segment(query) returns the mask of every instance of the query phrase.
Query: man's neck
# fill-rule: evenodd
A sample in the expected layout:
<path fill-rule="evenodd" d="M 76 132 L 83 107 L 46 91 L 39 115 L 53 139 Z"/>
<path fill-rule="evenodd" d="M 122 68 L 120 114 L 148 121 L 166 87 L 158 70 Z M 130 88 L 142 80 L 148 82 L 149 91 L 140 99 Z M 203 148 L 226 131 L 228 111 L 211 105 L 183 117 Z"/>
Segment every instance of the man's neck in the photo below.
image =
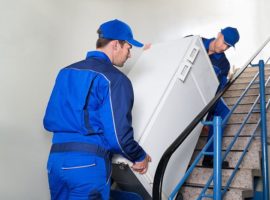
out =
<path fill-rule="evenodd" d="M 210 42 L 208 52 L 207 51 L 208 55 L 210 55 L 215 53 L 215 52 L 214 48 L 216 40 L 214 40 Z"/>
<path fill-rule="evenodd" d="M 98 48 L 95 50 L 102 52 L 107 55 L 111 62 L 113 62 L 113 58 L 111 50 L 108 48 Z"/>

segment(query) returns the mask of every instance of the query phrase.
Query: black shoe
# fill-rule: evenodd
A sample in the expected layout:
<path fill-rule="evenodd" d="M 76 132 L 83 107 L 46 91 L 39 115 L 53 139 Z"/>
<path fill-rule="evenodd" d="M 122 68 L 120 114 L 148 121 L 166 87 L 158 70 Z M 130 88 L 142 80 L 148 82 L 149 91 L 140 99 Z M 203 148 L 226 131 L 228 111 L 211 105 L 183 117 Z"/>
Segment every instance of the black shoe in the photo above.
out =
<path fill-rule="evenodd" d="M 209 168 L 213 168 L 213 157 L 211 156 L 205 155 L 203 161 L 202 162 L 202 166 L 205 167 Z"/>
<path fill-rule="evenodd" d="M 213 157 L 211 156 L 206 155 L 205 157 L 204 155 L 204 158 L 202 162 L 202 166 L 208 168 L 213 168 Z M 222 169 L 230 168 L 229 167 L 229 162 L 227 161 L 223 161 L 222 164 Z"/>
<path fill-rule="evenodd" d="M 223 161 L 222 164 L 222 169 L 228 169 L 229 167 L 229 162 L 227 161 Z"/>

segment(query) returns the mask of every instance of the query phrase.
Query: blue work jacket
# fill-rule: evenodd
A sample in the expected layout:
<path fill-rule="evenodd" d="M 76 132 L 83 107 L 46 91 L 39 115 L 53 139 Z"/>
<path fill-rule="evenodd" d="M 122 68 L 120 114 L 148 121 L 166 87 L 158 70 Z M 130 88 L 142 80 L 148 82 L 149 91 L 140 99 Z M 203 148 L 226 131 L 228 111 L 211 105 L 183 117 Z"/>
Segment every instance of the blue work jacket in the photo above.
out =
<path fill-rule="evenodd" d="M 46 111 L 44 119 L 44 125 L 45 129 L 53 133 L 53 143 L 76 142 L 85 142 L 100 145 L 115 154 L 121 154 L 132 162 L 141 161 L 145 158 L 146 153 L 134 139 L 133 134 L 131 111 L 132 110 L 134 98 L 132 85 L 129 79 L 111 63 L 107 55 L 102 52 L 96 51 L 88 52 L 86 59 L 61 69 L 57 77 Z"/>

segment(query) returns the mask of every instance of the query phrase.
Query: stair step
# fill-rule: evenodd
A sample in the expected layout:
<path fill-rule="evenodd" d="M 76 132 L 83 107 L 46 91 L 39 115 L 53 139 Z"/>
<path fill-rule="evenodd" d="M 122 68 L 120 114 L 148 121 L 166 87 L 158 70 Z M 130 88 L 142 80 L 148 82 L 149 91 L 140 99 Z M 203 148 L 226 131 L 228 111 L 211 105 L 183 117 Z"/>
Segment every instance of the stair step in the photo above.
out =
<path fill-rule="evenodd" d="M 239 105 L 252 104 L 253 104 L 258 96 L 259 95 L 253 95 L 249 96 L 245 96 L 240 102 Z M 240 97 L 226 97 L 224 98 L 223 98 L 226 103 L 228 106 L 232 106 L 235 105 L 235 104 L 239 98 Z M 270 95 L 266 95 L 266 100 L 270 99 Z"/>
<path fill-rule="evenodd" d="M 250 190 L 231 189 L 226 192 L 224 198 L 223 196 L 223 200 L 242 200 L 245 198 L 249 198 L 253 196 L 253 191 L 251 190 Z M 193 200 L 197 199 L 203 188 L 201 187 L 183 186 L 180 192 L 181 192 L 183 196 L 183 200 Z M 206 192 L 206 194 L 213 194 L 213 189 L 208 189 Z M 202 198 L 205 200 L 207 199 L 212 200 L 211 198 Z"/>
<path fill-rule="evenodd" d="M 238 131 L 240 128 L 241 124 L 230 124 L 226 125 L 223 135 L 224 136 L 234 136 Z M 241 132 L 240 131 L 240 136 L 251 136 L 255 130 L 256 128 L 256 124 L 245 124 Z M 203 133 L 202 131 L 201 136 L 208 136 L 208 133 L 204 132 Z"/>
<path fill-rule="evenodd" d="M 224 136 L 234 136 L 239 129 L 241 125 L 242 124 L 228 124 L 225 128 L 223 135 Z M 251 134 L 255 131 L 256 127 L 256 124 L 245 124 L 240 134 L 240 136 L 251 136 Z"/>
<path fill-rule="evenodd" d="M 252 71 L 248 70 L 246 70 L 238 77 L 241 78 L 254 77 L 258 71 L 259 70 L 253 70 L 255 71 L 250 70 Z M 270 75 L 270 72 L 268 68 L 266 68 L 265 71 L 265 76 L 266 76 Z"/>
<path fill-rule="evenodd" d="M 266 125 L 267 125 L 268 128 L 267 129 L 268 144 L 270 141 L 270 133 L 269 129 L 270 125 L 270 121 L 268 121 Z M 259 126 L 257 131 L 256 132 L 257 136 L 260 137 L 261 135 L 261 127 Z"/>
<path fill-rule="evenodd" d="M 245 114 L 232 114 L 227 124 L 242 124 L 247 115 Z M 260 113 L 252 113 L 249 118 L 247 122 L 248 123 L 257 123 L 260 118 Z"/>
<path fill-rule="evenodd" d="M 234 84 L 238 84 L 247 83 L 248 84 L 252 81 L 253 77 L 242 77 L 244 78 L 239 77 L 234 83 Z M 259 76 L 258 76 L 255 81 L 259 81 Z M 268 77 L 266 75 L 265 80 L 266 82 L 268 78 Z"/>
<path fill-rule="evenodd" d="M 224 95 L 222 96 L 225 97 L 239 97 L 243 94 L 244 90 L 245 89 L 241 89 L 237 90 L 232 90 L 226 91 Z M 259 88 L 252 88 L 248 90 L 246 94 L 247 95 L 258 95 L 259 93 Z M 268 96 L 270 93 L 270 87 L 266 87 L 265 92 Z"/>
<path fill-rule="evenodd" d="M 246 113 L 233 113 L 229 119 L 229 122 L 228 120 L 227 125 L 234 124 L 242 124 L 247 115 Z M 255 113 L 251 113 L 251 114 L 247 122 L 247 123 L 252 124 L 256 124 L 261 117 L 260 112 L 253 112 Z M 267 112 L 267 116 L 265 117 L 269 118 L 270 116 L 270 112 Z"/>
<path fill-rule="evenodd" d="M 228 90 L 229 92 L 229 90 L 233 90 L 246 89 L 249 83 L 237 83 L 239 84 L 234 84 L 229 87 Z M 250 88 L 259 88 L 259 84 L 257 83 L 253 83 Z"/>
<path fill-rule="evenodd" d="M 240 168 L 253 170 L 253 171 L 256 176 L 260 176 L 261 175 L 260 172 L 261 168 L 260 163 L 260 153 L 255 151 L 248 151 L 245 156 L 242 162 L 239 167 Z M 243 152 L 244 151 L 232 151 L 226 156 L 225 160 L 229 162 L 229 168 L 235 168 Z M 193 154 L 192 158 L 190 163 L 193 163 L 194 160 L 200 152 L 201 151 L 195 151 Z M 202 165 L 203 156 L 198 163 L 197 166 L 201 167 Z M 225 151 L 222 152 L 225 153 Z"/>
<path fill-rule="evenodd" d="M 248 72 L 255 72 L 253 71 L 257 72 L 259 69 L 259 67 L 258 66 L 252 67 L 250 66 L 246 68 L 244 72 L 244 73 L 246 72 L 250 73 Z M 265 71 L 268 70 L 270 70 L 270 64 L 265 64 Z"/>
<path fill-rule="evenodd" d="M 256 131 L 255 136 L 256 134 L 258 138 L 260 135 L 260 126 L 258 126 L 258 130 L 255 130 L 257 126 L 257 124 L 245 124 L 241 131 L 239 136 L 243 138 L 246 137 L 248 138 L 249 137 Z M 227 124 L 223 133 L 223 138 L 234 137 L 239 130 L 241 125 L 242 124 Z M 200 136 L 203 138 L 207 137 L 208 135 L 208 133 L 204 132 L 202 132 Z M 268 122 L 267 123 L 268 127 L 270 127 L 270 121 Z M 270 131 L 269 134 L 270 136 Z"/>
<path fill-rule="evenodd" d="M 252 96 L 246 96 L 240 101 L 239 105 L 250 104 L 251 104 L 256 100 L 257 96 L 258 95 L 254 95 Z M 230 106 L 234 106 L 237 101 L 238 101 L 239 97 L 223 97 L 223 99 L 229 107 Z"/>
<path fill-rule="evenodd" d="M 238 137 L 236 141 L 232 148 L 232 150 L 239 151 L 244 150 L 246 147 L 249 141 L 250 137 Z M 261 147 L 260 138 L 256 138 L 252 140 L 251 147 L 250 146 L 249 150 L 256 151 L 260 151 L 261 149 Z M 222 150 L 226 150 L 230 144 L 233 139 L 233 137 L 223 137 L 222 144 Z M 205 145 L 207 140 L 207 137 L 200 137 L 197 144 L 195 149 L 197 150 L 201 150 Z"/>
<path fill-rule="evenodd" d="M 246 169 L 242 169 L 237 171 L 233 180 L 230 185 L 231 188 L 240 189 L 244 189 L 253 190 L 253 175 L 251 170 Z M 194 184 L 200 186 L 204 186 L 208 180 L 211 175 L 212 175 L 213 169 L 209 168 L 205 168 L 195 167 L 192 173 L 189 177 L 186 182 L 188 184 Z M 232 169 L 223 169 L 222 172 L 222 186 L 225 186 L 233 171 Z"/>
<path fill-rule="evenodd" d="M 238 105 L 234 111 L 233 114 L 239 114 L 248 113 L 252 107 L 254 105 L 252 104 L 246 104 L 244 105 Z M 252 113 L 253 112 L 260 112 L 260 104 L 257 103 L 253 109 Z M 229 109 L 232 109 L 233 106 L 231 105 L 227 107 L 231 108 Z"/>

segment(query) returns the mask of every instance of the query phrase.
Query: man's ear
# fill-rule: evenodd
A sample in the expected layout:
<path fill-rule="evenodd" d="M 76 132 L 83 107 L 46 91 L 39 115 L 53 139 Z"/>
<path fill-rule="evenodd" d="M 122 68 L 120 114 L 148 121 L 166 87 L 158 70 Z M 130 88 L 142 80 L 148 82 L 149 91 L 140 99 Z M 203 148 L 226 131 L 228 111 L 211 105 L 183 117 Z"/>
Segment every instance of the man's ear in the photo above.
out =
<path fill-rule="evenodd" d="M 113 50 L 117 50 L 118 46 L 118 44 L 117 40 L 113 40 L 112 43 Z"/>

